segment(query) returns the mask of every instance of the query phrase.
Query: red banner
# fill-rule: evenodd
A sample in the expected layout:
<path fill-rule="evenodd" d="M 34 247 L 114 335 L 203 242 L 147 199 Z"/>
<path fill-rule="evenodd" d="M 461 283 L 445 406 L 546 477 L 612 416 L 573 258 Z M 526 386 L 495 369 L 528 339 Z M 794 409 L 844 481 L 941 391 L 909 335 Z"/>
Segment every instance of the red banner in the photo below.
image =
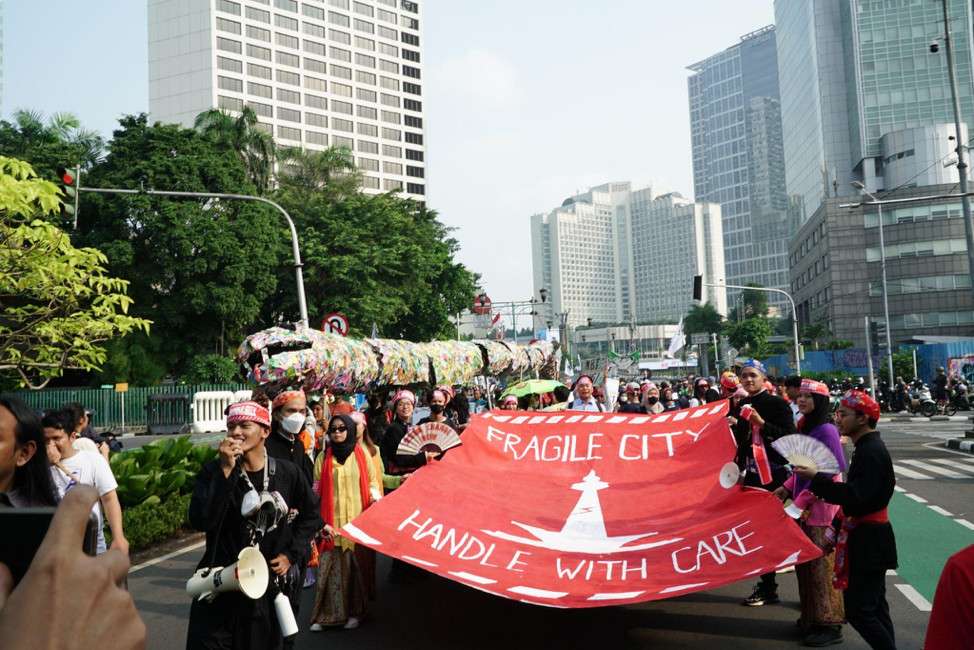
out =
<path fill-rule="evenodd" d="M 661 599 L 712 588 L 818 557 L 820 552 L 785 513 L 780 500 L 762 489 L 744 489 L 720 476 L 736 451 L 726 419 L 726 401 L 654 416 L 572 412 L 550 413 L 496 411 L 472 418 L 459 446 L 406 480 L 402 486 L 343 528 L 343 533 L 356 541 L 445 577 L 502 597 L 554 607 L 592 607 Z"/>

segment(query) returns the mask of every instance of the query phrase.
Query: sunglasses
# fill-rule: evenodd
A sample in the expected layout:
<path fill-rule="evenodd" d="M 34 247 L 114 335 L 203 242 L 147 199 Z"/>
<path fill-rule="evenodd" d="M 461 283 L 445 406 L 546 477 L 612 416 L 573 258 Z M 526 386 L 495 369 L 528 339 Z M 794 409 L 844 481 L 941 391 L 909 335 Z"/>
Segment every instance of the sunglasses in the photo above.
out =
<path fill-rule="evenodd" d="M 337 426 L 329 427 L 328 431 L 329 433 L 334 432 L 346 432 L 348 428 L 344 425 L 341 425 Z"/>

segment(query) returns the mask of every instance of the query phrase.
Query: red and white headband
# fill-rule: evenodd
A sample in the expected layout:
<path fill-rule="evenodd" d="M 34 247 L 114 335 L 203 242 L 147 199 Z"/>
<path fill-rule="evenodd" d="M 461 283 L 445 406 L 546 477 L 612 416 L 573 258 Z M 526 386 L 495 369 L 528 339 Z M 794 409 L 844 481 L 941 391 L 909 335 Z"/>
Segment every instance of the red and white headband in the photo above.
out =
<path fill-rule="evenodd" d="M 249 401 L 235 403 L 230 405 L 226 419 L 228 427 L 236 423 L 250 421 L 269 427 L 271 426 L 271 418 L 268 409 L 264 406 L 256 402 Z"/>

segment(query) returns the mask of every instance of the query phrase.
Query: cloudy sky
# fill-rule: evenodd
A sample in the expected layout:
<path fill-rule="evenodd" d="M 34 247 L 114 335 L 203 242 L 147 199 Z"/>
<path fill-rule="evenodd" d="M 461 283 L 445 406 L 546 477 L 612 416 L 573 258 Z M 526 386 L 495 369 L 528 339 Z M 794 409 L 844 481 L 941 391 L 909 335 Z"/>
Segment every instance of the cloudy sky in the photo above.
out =
<path fill-rule="evenodd" d="M 483 276 L 484 287 L 496 301 L 529 299 L 531 274 L 529 216 L 558 206 L 569 194 L 611 180 L 626 180 L 692 196 L 692 181 L 685 67 L 735 43 L 741 35 L 773 22 L 772 0 L 690 0 L 683 2 L 656 0 L 424 0 L 424 48 L 428 199 L 462 244 L 461 260 Z M 17 108 L 74 112 L 88 126 L 109 135 L 120 115 L 147 110 L 146 3 L 142 0 L 4 0 L 3 115 Z"/>

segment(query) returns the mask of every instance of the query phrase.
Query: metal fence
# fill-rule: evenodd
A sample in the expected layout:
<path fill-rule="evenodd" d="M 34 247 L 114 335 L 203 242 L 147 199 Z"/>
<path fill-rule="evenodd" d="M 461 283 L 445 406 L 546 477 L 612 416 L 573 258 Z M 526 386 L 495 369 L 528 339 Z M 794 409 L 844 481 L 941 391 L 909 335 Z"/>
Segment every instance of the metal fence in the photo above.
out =
<path fill-rule="evenodd" d="M 31 408 L 38 411 L 58 408 L 69 402 L 77 402 L 93 412 L 92 425 L 95 429 L 121 427 L 124 413 L 124 427 L 144 427 L 149 423 L 150 395 L 184 395 L 190 404 L 194 393 L 202 391 L 235 391 L 251 388 L 243 384 L 199 384 L 197 385 L 164 385 L 149 387 L 130 387 L 126 393 L 115 392 L 114 388 L 64 388 L 44 389 L 36 391 L 17 391 L 5 393 L 3 397 L 13 396 L 22 400 Z"/>

